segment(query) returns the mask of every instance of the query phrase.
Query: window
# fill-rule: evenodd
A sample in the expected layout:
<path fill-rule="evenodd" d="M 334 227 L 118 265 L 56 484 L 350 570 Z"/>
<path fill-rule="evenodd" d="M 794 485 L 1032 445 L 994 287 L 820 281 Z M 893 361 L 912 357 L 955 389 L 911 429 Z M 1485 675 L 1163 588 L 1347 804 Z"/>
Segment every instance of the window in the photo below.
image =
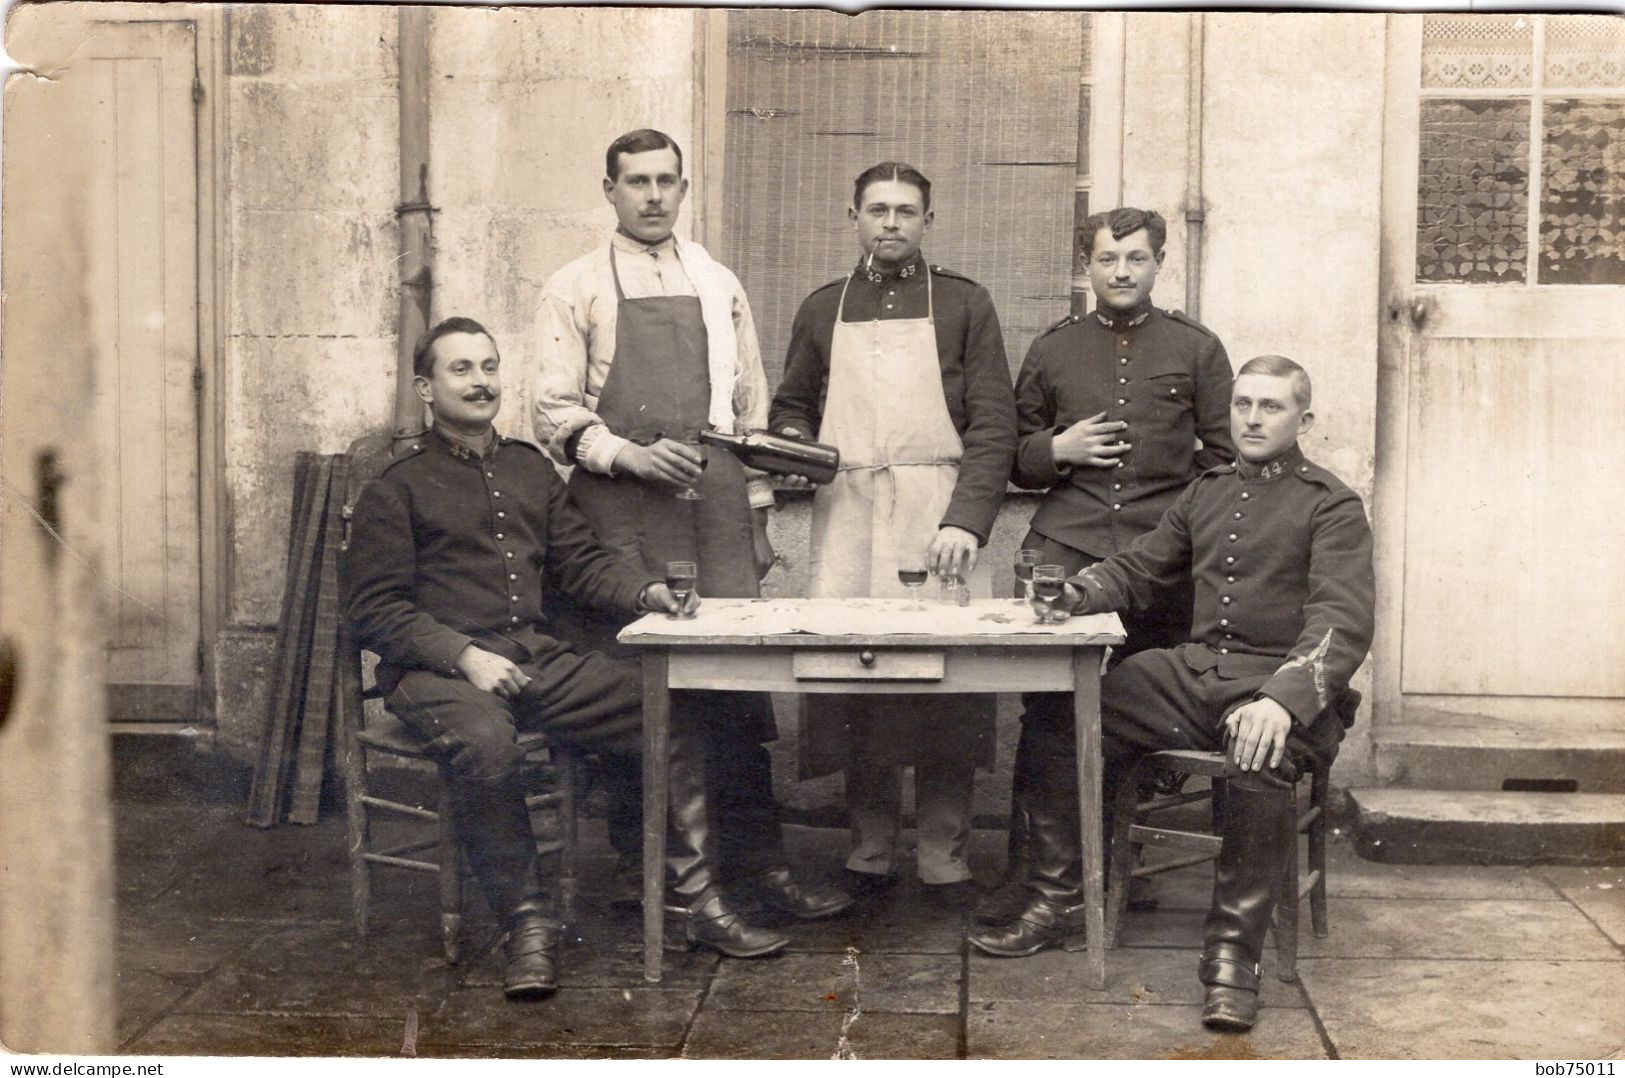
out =
<path fill-rule="evenodd" d="M 1416 278 L 1420 282 L 1607 285 L 1625 285 L 1625 29 L 1625 18 L 1611 15 L 1429 15 L 1424 21 Z"/>

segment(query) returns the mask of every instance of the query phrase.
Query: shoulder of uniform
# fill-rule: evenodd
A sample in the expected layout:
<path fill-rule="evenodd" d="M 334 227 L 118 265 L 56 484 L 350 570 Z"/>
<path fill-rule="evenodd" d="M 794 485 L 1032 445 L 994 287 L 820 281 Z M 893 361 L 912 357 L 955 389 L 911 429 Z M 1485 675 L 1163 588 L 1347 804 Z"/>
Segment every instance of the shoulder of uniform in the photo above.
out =
<path fill-rule="evenodd" d="M 1217 335 L 1211 330 L 1182 311 L 1176 310 L 1166 310 L 1158 309 L 1166 318 L 1190 328 L 1207 337 L 1217 340 Z"/>
<path fill-rule="evenodd" d="M 1237 468 L 1235 461 L 1231 461 L 1212 466 L 1198 475 L 1199 479 L 1215 476 L 1234 474 Z"/>
<path fill-rule="evenodd" d="M 403 448 L 399 455 L 393 456 L 383 467 L 379 473 L 380 477 L 386 475 L 412 460 L 419 458 L 426 448 L 426 435 L 419 435 Z"/>
<path fill-rule="evenodd" d="M 1351 488 L 1335 474 L 1304 456 L 1293 469 L 1294 476 L 1302 481 L 1320 486 L 1332 492 L 1348 491 L 1352 493 Z"/>
<path fill-rule="evenodd" d="M 809 294 L 808 298 L 810 299 L 832 289 L 840 287 L 848 281 L 850 274 L 846 274 L 836 278 L 816 288 Z"/>
<path fill-rule="evenodd" d="M 931 264 L 930 269 L 933 275 L 960 281 L 979 287 L 979 283 L 964 274 L 941 265 Z"/>
<path fill-rule="evenodd" d="M 1081 321 L 1080 315 L 1068 314 L 1058 319 L 1041 332 L 1036 339 L 1040 339 L 1068 326 L 1075 325 Z"/>
<path fill-rule="evenodd" d="M 515 437 L 499 436 L 498 441 L 499 445 L 506 446 L 510 445 L 525 448 L 545 458 L 547 455 L 544 450 L 534 443 L 528 440 Z"/>

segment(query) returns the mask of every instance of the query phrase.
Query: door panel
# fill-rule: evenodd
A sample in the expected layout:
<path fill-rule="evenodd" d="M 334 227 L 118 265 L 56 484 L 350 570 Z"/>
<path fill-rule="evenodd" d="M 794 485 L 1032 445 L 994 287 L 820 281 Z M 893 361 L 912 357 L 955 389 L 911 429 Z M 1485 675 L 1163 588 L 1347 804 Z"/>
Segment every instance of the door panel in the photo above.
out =
<path fill-rule="evenodd" d="M 1407 471 L 1402 692 L 1441 694 L 1541 696 L 1625 696 L 1625 574 L 1620 571 L 1625 537 L 1625 452 L 1598 453 L 1596 446 L 1619 446 L 1625 405 L 1625 378 L 1618 377 L 1618 341 L 1428 338 L 1415 359 Z"/>
<path fill-rule="evenodd" d="M 102 449 L 113 480 L 105 523 L 114 620 L 109 628 L 110 701 L 113 719 L 190 720 L 198 673 L 199 609 L 198 420 L 194 376 L 198 368 L 196 134 L 192 93 L 196 70 L 195 30 L 190 22 L 99 23 L 88 48 L 66 77 L 85 80 L 90 88 L 86 120 L 91 133 L 92 289 L 96 314 L 93 332 L 99 363 L 95 388 L 112 420 L 102 432 Z"/>
<path fill-rule="evenodd" d="M 1377 525 L 1379 558 L 1378 720 L 1383 723 L 1437 722 L 1619 727 L 1625 720 L 1625 475 L 1625 155 L 1625 21 L 1613 16 L 1459 15 L 1390 15 L 1383 252 L 1385 310 L 1381 372 Z"/>

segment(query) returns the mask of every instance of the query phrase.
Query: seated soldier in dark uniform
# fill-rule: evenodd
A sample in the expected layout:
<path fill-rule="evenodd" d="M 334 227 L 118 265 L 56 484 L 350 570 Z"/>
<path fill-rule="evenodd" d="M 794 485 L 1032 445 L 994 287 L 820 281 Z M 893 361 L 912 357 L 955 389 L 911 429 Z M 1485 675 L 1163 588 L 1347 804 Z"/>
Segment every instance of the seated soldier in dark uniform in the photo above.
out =
<path fill-rule="evenodd" d="M 1344 733 L 1336 704 L 1370 647 L 1374 624 L 1372 537 L 1360 497 L 1329 472 L 1306 459 L 1296 442 L 1313 424 L 1310 381 L 1299 364 L 1275 355 L 1248 360 L 1235 380 L 1231 398 L 1231 432 L 1240 460 L 1208 469 L 1181 493 L 1156 527 L 1121 552 L 1069 579 L 1066 599 L 1078 613 L 1144 609 L 1160 590 L 1190 580 L 1196 591 L 1189 643 L 1135 653 L 1108 674 L 1102 684 L 1102 733 L 1107 807 L 1138 756 L 1161 749 L 1225 750 L 1230 764 L 1220 818 L 1225 821 L 1198 977 L 1207 987 L 1203 1023 L 1220 1030 L 1248 1030 L 1256 1018 L 1261 950 L 1296 833 L 1290 790 L 1308 758 L 1331 759 Z M 1016 957 L 1057 945 L 1081 926 L 1076 766 L 1070 717 L 1038 727 L 1040 784 L 1032 816 L 1034 856 L 1027 883 L 1034 896 L 1017 922 L 974 932 L 969 942 L 988 954 Z"/>
<path fill-rule="evenodd" d="M 548 610 L 562 595 L 630 618 L 643 611 L 678 611 L 667 585 L 599 546 L 544 453 L 526 442 L 498 436 L 491 424 L 501 403 L 500 359 L 490 333 L 469 318 L 449 318 L 427 331 L 414 352 L 415 386 L 434 416 L 434 427 L 366 488 L 355 509 L 351 545 L 341 568 L 345 609 L 358 644 L 380 655 L 377 678 L 390 710 L 425 737 L 458 802 L 460 835 L 472 871 L 506 931 L 504 984 L 509 997 L 545 995 L 555 990 L 560 924 L 549 916 L 520 776 L 523 754 L 516 743 L 516 727 L 539 730 L 572 747 L 623 760 L 611 773 L 636 776 L 641 743 L 641 679 L 637 664 L 577 651 L 549 634 Z M 778 952 L 788 940 L 742 921 L 719 892 L 705 790 L 705 755 L 698 738 L 678 724 L 671 735 L 668 879 L 677 901 L 686 905 L 688 941 L 738 958 Z"/>

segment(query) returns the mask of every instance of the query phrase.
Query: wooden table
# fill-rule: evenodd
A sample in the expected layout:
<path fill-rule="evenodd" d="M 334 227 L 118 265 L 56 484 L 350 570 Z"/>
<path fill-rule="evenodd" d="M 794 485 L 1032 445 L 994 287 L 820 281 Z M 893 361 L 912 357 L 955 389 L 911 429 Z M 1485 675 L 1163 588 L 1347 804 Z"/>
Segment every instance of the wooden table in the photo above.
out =
<path fill-rule="evenodd" d="M 646 981 L 659 982 L 662 974 L 664 870 L 668 801 L 670 691 L 698 689 L 796 693 L 870 693 L 889 694 L 1073 692 L 1077 754 L 1088 971 L 1093 988 L 1105 988 L 1103 855 L 1099 685 L 1105 647 L 1125 640 L 1116 614 L 1075 618 L 1058 626 L 1038 626 L 1029 608 L 1008 599 L 977 600 L 964 609 L 926 601 L 924 610 L 907 610 L 905 600 L 837 599 L 706 599 L 695 619 L 679 620 L 652 613 L 621 630 L 620 641 L 645 648 L 642 660 L 644 703 L 644 972 Z"/>

